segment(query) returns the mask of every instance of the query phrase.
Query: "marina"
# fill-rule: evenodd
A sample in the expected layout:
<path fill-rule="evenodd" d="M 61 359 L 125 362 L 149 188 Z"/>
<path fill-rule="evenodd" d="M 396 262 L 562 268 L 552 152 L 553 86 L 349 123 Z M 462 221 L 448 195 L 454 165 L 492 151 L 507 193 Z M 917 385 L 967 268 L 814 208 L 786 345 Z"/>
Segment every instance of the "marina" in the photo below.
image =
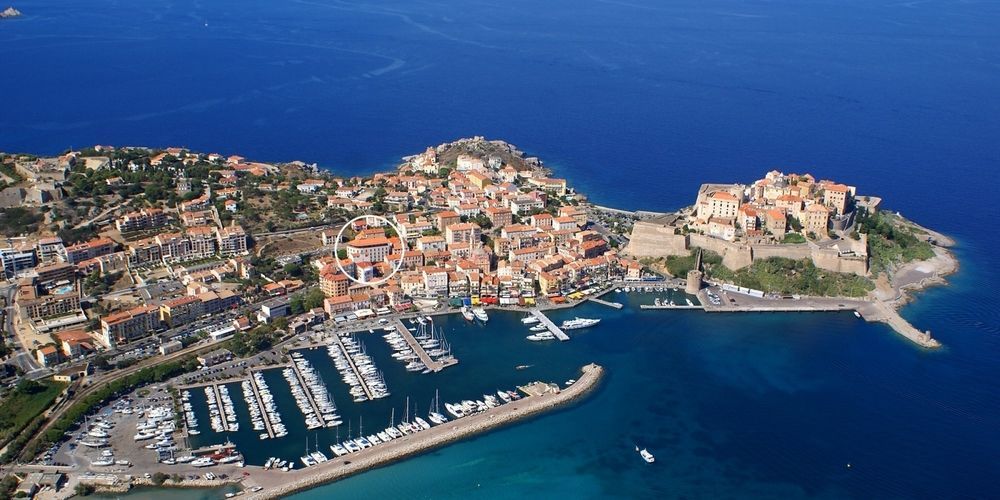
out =
<path fill-rule="evenodd" d="M 530 311 L 539 321 L 543 325 L 549 330 L 554 337 L 561 341 L 567 341 L 571 339 L 563 330 L 550 320 L 546 315 L 536 308 Z"/>
<path fill-rule="evenodd" d="M 327 346 L 327 352 L 334 365 L 340 373 L 343 381 L 350 387 L 349 392 L 355 402 L 359 402 L 387 397 L 389 393 L 383 377 L 365 351 L 363 345 L 353 336 L 333 335 L 334 343 Z"/>
<path fill-rule="evenodd" d="M 287 431 L 282 423 L 280 414 L 277 410 L 273 397 L 260 370 L 252 370 L 249 379 L 243 383 L 244 393 L 247 397 L 252 419 L 258 418 L 263 425 L 267 438 L 271 439 L 287 435 Z M 253 397 L 253 402 L 256 406 L 256 412 L 250 401 L 247 388 Z M 265 434 L 259 434 L 260 439 L 264 439 Z"/>
<path fill-rule="evenodd" d="M 227 432 L 234 432 L 238 430 L 239 426 L 235 413 L 235 409 L 227 386 L 223 384 L 212 384 L 204 387 L 204 391 L 206 396 L 206 400 L 209 410 L 211 427 L 216 433 Z"/>
<path fill-rule="evenodd" d="M 300 352 L 292 350 L 291 355 L 293 361 L 291 367 L 301 384 L 302 389 L 309 404 L 309 408 L 314 412 L 313 418 L 306 416 L 307 429 L 313 429 L 321 427 L 334 427 L 342 423 L 338 416 L 336 406 L 322 379 L 308 360 L 304 358 Z"/>
<path fill-rule="evenodd" d="M 587 394 L 599 384 L 604 371 L 600 365 L 591 364 L 583 367 L 578 380 L 564 389 L 553 388 L 552 384 L 533 383 L 518 389 L 531 394 L 520 398 L 515 404 L 503 404 L 498 401 L 494 406 L 488 406 L 484 400 L 482 410 L 476 403 L 476 411 L 445 425 L 425 426 L 418 423 L 405 426 L 410 432 L 395 431 L 398 436 L 374 446 L 367 438 L 344 441 L 345 445 L 330 446 L 335 456 L 321 463 L 317 463 L 303 470 L 297 470 L 286 473 L 262 469 L 254 472 L 254 480 L 262 489 L 247 496 L 253 499 L 267 499 L 283 497 L 295 492 L 356 474 L 384 464 L 400 460 L 461 439 L 495 429 L 568 403 Z M 415 423 L 423 419 L 414 418 Z M 421 430 L 413 429 L 416 424 Z"/>
<path fill-rule="evenodd" d="M 392 324 L 395 328 L 395 332 L 398 333 L 424 366 L 432 372 L 439 372 L 445 368 L 458 364 L 458 359 L 453 356 L 443 356 L 435 358 L 430 355 L 425 348 L 414 336 L 401 319 L 395 319 Z M 433 330 L 433 321 L 431 321 L 429 327 Z M 421 328 L 428 325 L 420 324 Z"/>

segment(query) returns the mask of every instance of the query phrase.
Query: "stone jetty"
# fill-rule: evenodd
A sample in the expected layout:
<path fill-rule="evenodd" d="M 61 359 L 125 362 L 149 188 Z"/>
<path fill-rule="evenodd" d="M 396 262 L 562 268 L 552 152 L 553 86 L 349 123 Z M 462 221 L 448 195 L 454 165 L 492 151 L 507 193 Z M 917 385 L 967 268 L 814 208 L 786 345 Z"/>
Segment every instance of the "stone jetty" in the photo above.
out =
<path fill-rule="evenodd" d="M 597 387 L 604 373 L 604 368 L 594 363 L 582 367 L 580 376 L 573 384 L 563 389 L 525 397 L 478 414 L 451 421 L 405 437 L 315 466 L 290 472 L 283 472 L 247 466 L 250 476 L 247 482 L 262 486 L 263 490 L 245 495 L 252 499 L 268 499 L 285 497 L 295 492 L 312 488 L 406 458 L 474 435 L 483 433 L 543 412 L 548 411 L 584 396 Z"/>

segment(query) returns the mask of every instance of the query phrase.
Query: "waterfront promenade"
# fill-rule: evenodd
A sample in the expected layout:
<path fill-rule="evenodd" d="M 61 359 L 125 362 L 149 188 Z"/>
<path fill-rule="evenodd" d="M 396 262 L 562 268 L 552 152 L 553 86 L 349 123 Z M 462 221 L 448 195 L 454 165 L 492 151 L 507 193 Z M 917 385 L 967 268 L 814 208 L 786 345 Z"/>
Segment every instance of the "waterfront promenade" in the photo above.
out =
<path fill-rule="evenodd" d="M 254 466 L 245 468 L 250 473 L 243 485 L 260 485 L 264 490 L 246 495 L 252 499 L 265 499 L 278 498 L 325 483 L 331 482 L 423 452 L 474 435 L 486 432 L 576 400 L 596 388 L 605 370 L 595 363 L 583 366 L 581 374 L 575 383 L 559 391 L 527 397 L 486 411 L 480 414 L 453 420 L 424 431 L 401 438 L 315 466 L 286 473 Z"/>

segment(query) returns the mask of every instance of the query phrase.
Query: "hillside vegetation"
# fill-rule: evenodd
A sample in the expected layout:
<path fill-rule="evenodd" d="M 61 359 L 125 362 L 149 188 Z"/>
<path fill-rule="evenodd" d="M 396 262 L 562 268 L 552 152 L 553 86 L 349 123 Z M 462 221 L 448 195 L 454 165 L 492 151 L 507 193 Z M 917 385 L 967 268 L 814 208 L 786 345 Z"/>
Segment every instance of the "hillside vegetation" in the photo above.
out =
<path fill-rule="evenodd" d="M 730 270 L 720 265 L 712 268 L 710 272 L 711 278 L 741 286 L 762 290 L 769 293 L 810 295 L 817 296 L 839 296 L 862 297 L 875 288 L 872 281 L 864 277 L 852 274 L 831 272 L 817 268 L 809 259 L 797 260 L 775 257 L 757 261 L 745 268 L 735 271 Z"/>
<path fill-rule="evenodd" d="M 851 274 L 833 272 L 819 269 L 808 259 L 797 260 L 777 257 L 757 261 L 745 268 L 735 271 L 723 266 L 721 256 L 711 251 L 702 251 L 702 266 L 706 278 L 765 291 L 769 293 L 826 296 L 841 296 L 862 297 L 875 288 L 873 282 L 867 278 Z M 688 271 L 694 269 L 698 249 L 694 248 L 689 255 L 642 260 L 644 264 L 657 271 L 666 271 L 674 277 L 685 277 Z"/>
<path fill-rule="evenodd" d="M 897 265 L 915 260 L 924 260 L 934 257 L 934 251 L 928 242 L 917 237 L 915 229 L 888 215 L 884 212 L 868 213 L 860 210 L 856 223 L 857 231 L 868 235 L 868 243 L 870 259 L 870 270 L 873 275 L 886 271 L 890 271 Z"/>

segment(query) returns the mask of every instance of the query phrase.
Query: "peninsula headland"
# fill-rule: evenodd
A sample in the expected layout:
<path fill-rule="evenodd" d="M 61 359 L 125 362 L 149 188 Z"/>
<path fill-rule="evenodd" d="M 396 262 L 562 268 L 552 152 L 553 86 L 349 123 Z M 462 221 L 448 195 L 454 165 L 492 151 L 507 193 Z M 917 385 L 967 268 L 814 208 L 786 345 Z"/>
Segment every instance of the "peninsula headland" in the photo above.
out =
<path fill-rule="evenodd" d="M 568 341 L 576 328 L 599 328 L 599 317 L 553 322 L 545 313 L 590 301 L 620 309 L 623 305 L 601 299 L 609 291 L 635 289 L 671 292 L 674 298 L 641 307 L 649 310 L 700 309 L 710 313 L 851 311 L 869 321 L 880 321 L 922 348 L 941 345 L 896 313 L 912 291 L 938 283 L 957 268 L 950 239 L 882 208 L 882 200 L 848 184 L 774 171 L 748 184 L 703 184 L 694 195 L 694 204 L 669 214 L 596 206 L 541 162 L 505 142 L 473 137 L 439 145 L 403 159 L 394 171 L 347 177 L 301 162 L 275 163 L 186 149 L 96 146 L 51 157 L 0 153 L 0 230 L 9 242 L 0 252 L 3 267 L 7 372 L 0 414 L 15 415 L 0 432 L 2 459 L 19 476 L 3 481 L 7 491 L 52 482 L 59 492 L 122 491 L 137 485 L 198 486 L 238 483 L 259 498 L 273 498 L 373 468 L 551 409 L 589 393 L 605 370 L 592 364 L 566 383 L 520 375 L 516 389 L 466 395 L 446 404 L 436 395 L 431 408 L 390 416 L 390 426 L 367 435 L 342 416 L 344 409 L 390 397 L 391 384 L 375 364 L 400 363 L 413 377 L 453 369 L 461 362 L 434 321 L 441 314 L 460 314 L 471 324 L 487 325 L 492 311 L 517 312 L 532 332 L 527 342 Z M 294 457 L 250 455 L 253 443 L 283 439 L 305 423 L 306 455 Z M 377 359 L 364 344 L 385 343 L 391 354 Z M 254 430 L 229 443 L 242 424 Z"/>

